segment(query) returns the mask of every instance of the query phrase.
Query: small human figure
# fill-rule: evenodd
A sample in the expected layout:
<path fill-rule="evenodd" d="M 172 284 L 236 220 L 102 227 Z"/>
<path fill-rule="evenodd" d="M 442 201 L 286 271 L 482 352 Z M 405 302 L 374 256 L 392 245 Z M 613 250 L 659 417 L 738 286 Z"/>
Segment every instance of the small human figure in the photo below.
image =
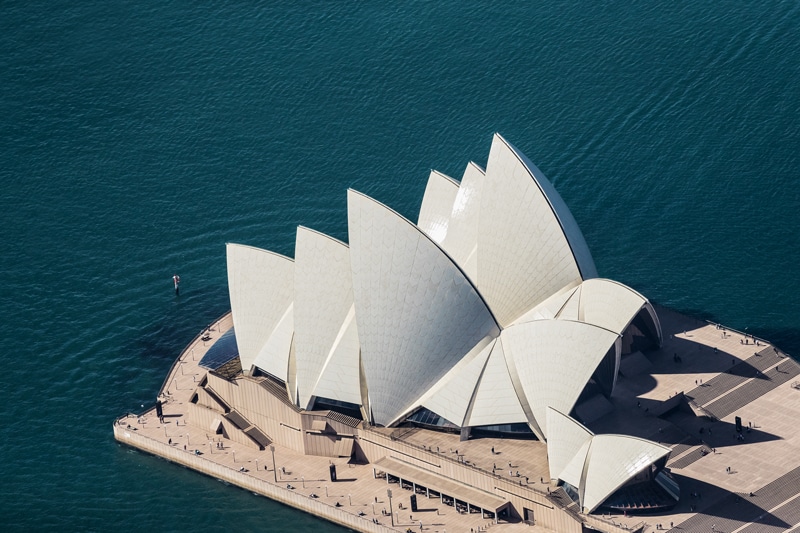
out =
<path fill-rule="evenodd" d="M 179 290 L 180 278 L 178 274 L 174 274 L 172 278 L 174 283 L 174 288 L 176 296 L 179 295 Z"/>

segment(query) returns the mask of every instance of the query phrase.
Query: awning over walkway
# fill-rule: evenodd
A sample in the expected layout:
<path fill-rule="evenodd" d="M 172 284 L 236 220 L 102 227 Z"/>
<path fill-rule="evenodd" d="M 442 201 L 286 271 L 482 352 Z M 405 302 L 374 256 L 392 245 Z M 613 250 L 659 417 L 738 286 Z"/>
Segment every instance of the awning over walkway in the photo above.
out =
<path fill-rule="evenodd" d="M 457 500 L 485 510 L 496 513 L 510 502 L 498 496 L 476 488 L 467 486 L 458 482 L 435 473 L 424 470 L 412 465 L 390 457 L 385 457 L 374 463 L 375 468 L 394 476 L 451 497 Z"/>

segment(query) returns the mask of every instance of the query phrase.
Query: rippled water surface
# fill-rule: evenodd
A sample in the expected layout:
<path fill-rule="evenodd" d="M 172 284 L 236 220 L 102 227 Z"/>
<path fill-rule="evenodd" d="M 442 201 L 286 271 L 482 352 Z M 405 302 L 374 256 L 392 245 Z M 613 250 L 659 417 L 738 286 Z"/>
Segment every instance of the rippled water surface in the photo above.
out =
<path fill-rule="evenodd" d="M 152 401 L 172 361 L 195 332 L 228 309 L 224 243 L 241 242 L 292 255 L 295 228 L 299 223 L 346 240 L 346 187 L 355 187 L 414 219 L 431 167 L 459 178 L 468 159 L 485 165 L 492 133 L 498 131 L 528 155 L 556 185 L 581 226 L 601 274 L 627 283 L 657 302 L 702 315 L 770 339 L 792 354 L 800 353 L 800 307 L 797 282 L 800 220 L 800 7 L 794 1 L 657 3 L 403 2 L 399 8 L 364 2 L 85 2 L 8 0 L 0 4 L 0 218 L 3 327 L 0 424 L 0 515 L 5 529 L 216 531 L 229 524 L 268 531 L 339 531 L 336 527 L 206 477 L 116 445 L 110 428 L 114 416 Z M 173 297 L 170 277 L 178 271 L 183 279 L 181 298 Z"/>

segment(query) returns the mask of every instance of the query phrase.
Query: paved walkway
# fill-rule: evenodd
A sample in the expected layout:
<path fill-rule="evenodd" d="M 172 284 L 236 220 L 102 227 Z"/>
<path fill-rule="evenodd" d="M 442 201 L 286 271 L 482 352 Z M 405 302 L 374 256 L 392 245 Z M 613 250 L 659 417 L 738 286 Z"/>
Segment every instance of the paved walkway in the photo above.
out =
<path fill-rule="evenodd" d="M 419 511 L 415 513 L 410 512 L 410 490 L 401 489 L 397 483 L 388 484 L 386 479 L 373 477 L 373 465 L 351 465 L 346 460 L 302 455 L 275 443 L 275 470 L 270 450 L 259 451 L 237 444 L 186 423 L 186 405 L 206 370 L 197 365 L 217 337 L 232 325 L 228 314 L 209 331 L 212 338 L 205 342 L 199 337 L 188 347 L 171 371 L 162 395 L 164 419 L 160 422 L 153 408 L 140 416 L 129 416 L 119 420 L 122 424 L 139 434 L 194 454 L 196 449 L 205 459 L 315 499 L 362 517 L 367 523 L 374 519 L 387 526 L 402 532 L 409 528 L 419 531 L 421 521 L 423 531 L 438 532 L 479 531 L 501 527 L 502 531 L 522 531 L 548 533 L 547 529 L 540 526 L 530 527 L 524 524 L 507 524 L 493 525 L 491 520 L 481 518 L 480 513 L 460 514 L 454 507 L 440 503 L 438 498 L 426 499 L 424 495 L 418 495 Z M 333 483 L 328 480 L 330 463 L 336 464 L 339 481 Z M 392 490 L 392 506 L 388 505 L 387 488 Z M 393 520 L 388 513 L 393 506 L 394 510 Z M 403 511 L 397 506 L 402 503 Z"/>
<path fill-rule="evenodd" d="M 800 530 L 800 434 L 795 429 L 800 417 L 800 391 L 792 387 L 800 367 L 771 346 L 736 333 L 660 308 L 664 342 L 660 350 L 644 354 L 652 365 L 645 374 L 620 378 L 612 402 L 614 411 L 588 425 L 595 432 L 625 433 L 663 442 L 674 449 L 669 464 L 682 489 L 683 498 L 672 512 L 646 517 L 645 532 L 656 531 L 656 524 L 677 526 L 672 531 L 743 533 Z M 504 531 L 545 531 L 520 524 L 493 525 L 476 513 L 464 515 L 434 499 L 420 498 L 420 512 L 408 512 L 410 492 L 373 477 L 371 465 L 350 465 L 344 460 L 300 455 L 276 444 L 274 469 L 270 450 L 257 451 L 231 442 L 187 424 L 186 405 L 205 370 L 196 365 L 215 338 L 231 326 L 230 314 L 212 327 L 210 341 L 196 338 L 175 364 L 163 388 L 165 418 L 160 422 L 153 411 L 121 420 L 138 433 L 193 454 L 195 449 L 210 461 L 275 484 L 333 506 L 338 503 L 347 512 L 391 526 L 386 488 L 393 488 L 394 530 L 418 529 L 421 519 L 424 531 L 477 531 L 489 527 Z M 545 444 L 538 441 L 478 438 L 461 443 L 458 435 L 419 429 L 383 429 L 401 440 L 437 451 L 486 471 L 544 491 L 550 487 Z M 696 412 L 675 411 L 654 417 L 663 402 L 668 401 L 683 393 L 694 401 Z M 641 524 L 643 517 L 610 515 L 604 518 L 632 527 Z M 327 482 L 329 462 L 337 463 L 340 483 Z M 744 440 L 736 439 L 734 416 L 740 416 L 745 426 Z M 697 412 L 715 413 L 717 419 L 697 416 Z M 401 500 L 405 509 L 397 509 Z"/>

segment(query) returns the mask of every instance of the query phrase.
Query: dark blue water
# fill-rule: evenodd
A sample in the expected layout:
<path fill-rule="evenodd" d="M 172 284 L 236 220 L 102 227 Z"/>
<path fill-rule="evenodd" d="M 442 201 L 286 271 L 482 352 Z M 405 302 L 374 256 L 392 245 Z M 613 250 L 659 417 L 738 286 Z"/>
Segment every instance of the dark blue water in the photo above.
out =
<path fill-rule="evenodd" d="M 224 243 L 242 242 L 292 255 L 295 227 L 300 223 L 346 240 L 346 187 L 357 188 L 415 219 L 430 167 L 458 177 L 469 159 L 485 164 L 492 133 L 498 131 L 527 154 L 553 180 L 581 226 L 601 274 L 629 284 L 657 302 L 700 314 L 772 340 L 791 354 L 800 354 L 800 308 L 797 277 L 800 260 L 800 8 L 795 1 L 656 3 L 405 2 L 399 8 L 361 2 L 88 2 L 6 0 L 0 4 L 0 197 L 2 344 L 0 431 L 0 512 L 5 530 L 57 529 L 80 531 L 127 528 L 173 531 L 217 530 L 232 522 L 244 530 L 337 531 L 333 526 L 162 461 L 119 447 L 111 437 L 114 416 L 152 402 L 173 359 L 194 334 L 228 308 Z M 183 279 L 181 298 L 173 296 L 170 276 L 178 271 Z"/>

